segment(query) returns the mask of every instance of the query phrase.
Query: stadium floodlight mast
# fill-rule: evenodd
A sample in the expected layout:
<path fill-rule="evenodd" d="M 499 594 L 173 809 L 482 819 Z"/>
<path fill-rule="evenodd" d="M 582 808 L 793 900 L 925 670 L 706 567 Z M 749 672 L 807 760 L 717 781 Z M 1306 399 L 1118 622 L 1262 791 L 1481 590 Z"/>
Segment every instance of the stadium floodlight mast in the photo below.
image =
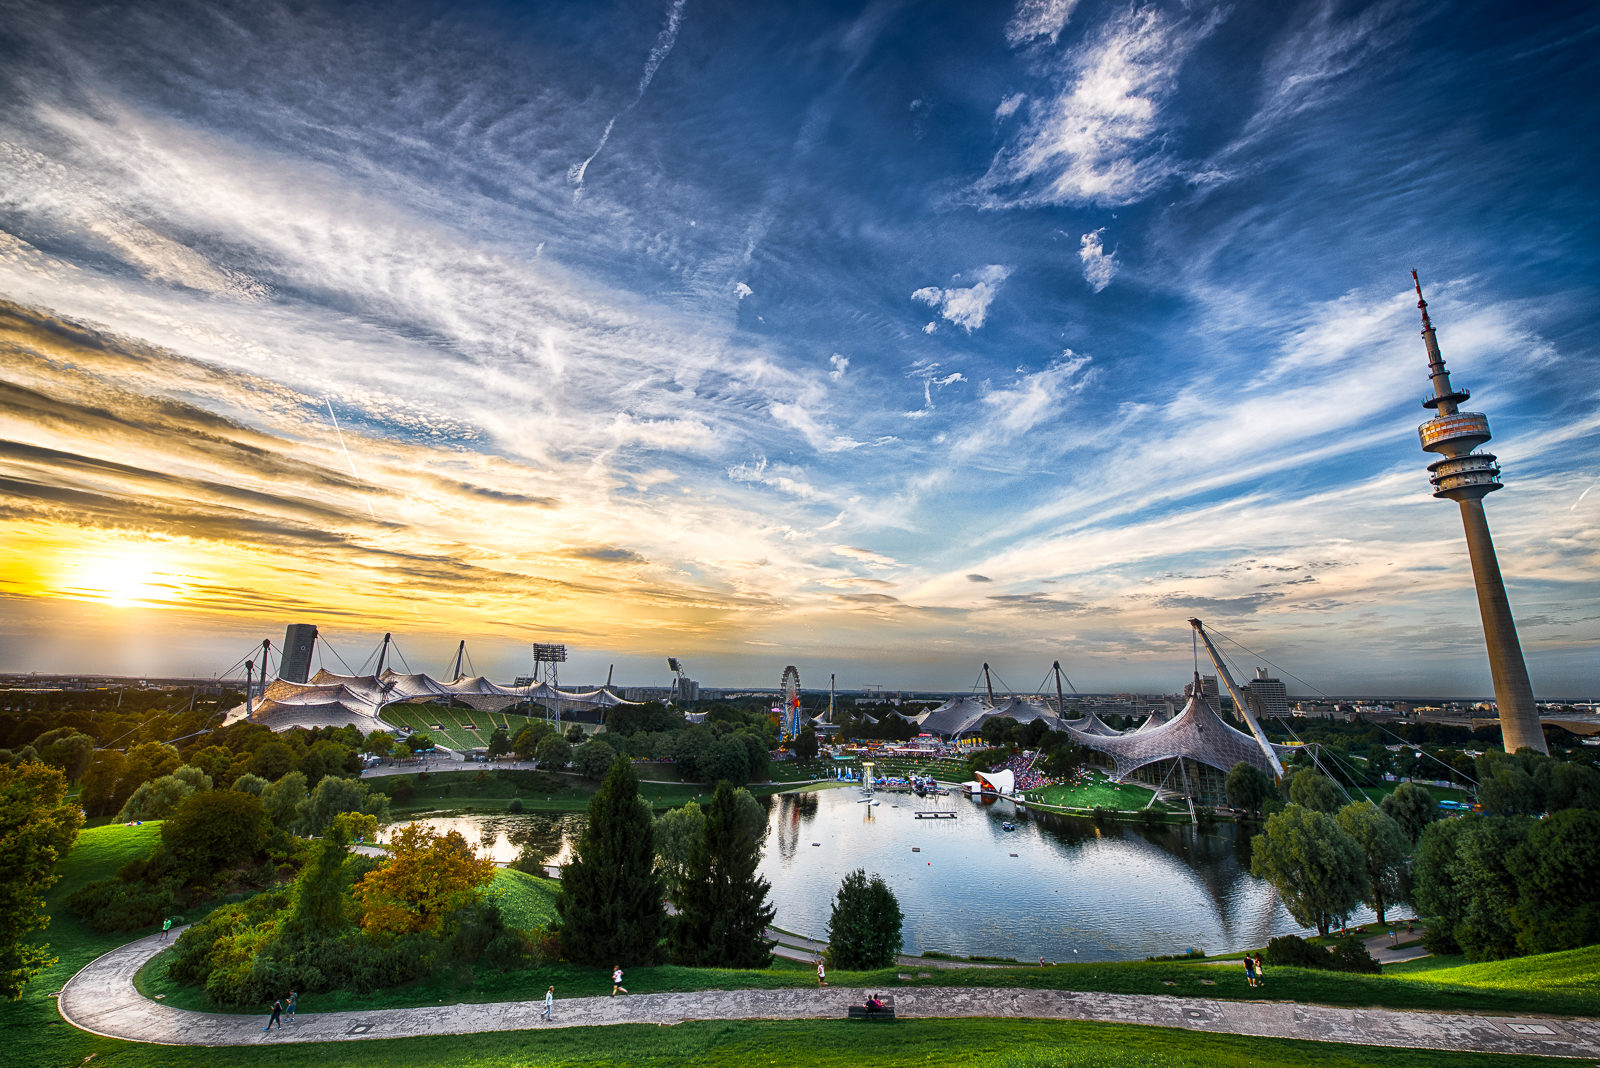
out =
<path fill-rule="evenodd" d="M 534 643 L 533 648 L 535 682 L 537 686 L 540 663 L 548 665 L 545 682 L 547 689 L 545 700 L 546 721 L 559 731 L 560 715 L 559 698 L 552 700 L 552 694 L 559 688 L 558 665 L 567 661 L 567 647 L 563 644 L 552 644 Z"/>

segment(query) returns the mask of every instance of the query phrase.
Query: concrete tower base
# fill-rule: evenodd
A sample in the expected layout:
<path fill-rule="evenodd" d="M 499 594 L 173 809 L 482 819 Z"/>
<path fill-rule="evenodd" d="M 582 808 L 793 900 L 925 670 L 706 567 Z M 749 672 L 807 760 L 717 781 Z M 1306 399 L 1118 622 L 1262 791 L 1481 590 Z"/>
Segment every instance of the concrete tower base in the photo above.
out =
<path fill-rule="evenodd" d="M 1548 753 L 1528 675 L 1481 498 L 1458 499 L 1466 535 L 1487 646 L 1505 751 L 1510 753 L 1526 746 L 1543 755 Z"/>

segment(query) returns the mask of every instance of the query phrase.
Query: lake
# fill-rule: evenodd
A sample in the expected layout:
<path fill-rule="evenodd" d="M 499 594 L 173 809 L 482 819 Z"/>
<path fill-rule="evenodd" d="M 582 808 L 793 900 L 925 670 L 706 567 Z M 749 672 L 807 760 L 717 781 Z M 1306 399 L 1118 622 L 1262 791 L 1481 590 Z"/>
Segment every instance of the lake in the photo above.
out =
<path fill-rule="evenodd" d="M 760 871 L 771 883 L 778 927 L 799 934 L 823 939 L 833 898 L 843 877 L 857 867 L 882 876 L 898 897 L 905 918 L 905 953 L 930 951 L 1034 960 L 1124 960 L 1184 952 L 1191 946 L 1211 954 L 1260 946 L 1280 934 L 1307 933 L 1291 918 L 1272 887 L 1248 874 L 1248 846 L 1235 824 L 1223 822 L 1205 833 L 1187 825 L 1145 830 L 1122 824 L 1027 813 L 1005 800 L 878 793 L 879 806 L 861 805 L 858 789 L 850 787 L 780 795 L 770 800 L 768 831 Z M 584 825 L 585 816 L 502 813 L 421 817 L 438 830 L 459 830 L 473 845 L 503 862 L 516 858 L 522 842 L 532 837 L 552 854 L 551 864 L 565 863 Z M 955 819 L 916 819 L 915 811 L 953 811 Z M 1365 923 L 1373 917 L 1365 909 L 1351 919 Z"/>

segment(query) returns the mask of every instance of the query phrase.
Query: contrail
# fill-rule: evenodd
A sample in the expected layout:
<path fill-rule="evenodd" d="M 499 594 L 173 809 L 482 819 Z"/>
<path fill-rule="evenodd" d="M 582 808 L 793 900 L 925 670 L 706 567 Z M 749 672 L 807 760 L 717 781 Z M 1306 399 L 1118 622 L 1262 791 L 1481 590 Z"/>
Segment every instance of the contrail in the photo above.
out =
<path fill-rule="evenodd" d="M 1574 511 L 1576 508 L 1593 488 L 1600 483 L 1597 483 L 1586 488 L 1571 508 L 1569 508 L 1569 512 Z"/>
<path fill-rule="evenodd" d="M 634 99 L 620 112 L 610 119 L 592 155 L 568 169 L 568 178 L 576 187 L 574 195 L 575 200 L 581 196 L 586 168 L 602 151 L 618 118 L 632 110 L 640 100 L 655 74 L 674 46 L 686 0 L 674 0 L 668 11 L 666 23 L 658 35 L 657 43 L 650 52 Z"/>
<path fill-rule="evenodd" d="M 358 481 L 362 478 L 357 471 L 344 440 L 335 414 L 331 404 L 331 399 L 325 398 L 326 403 L 340 443 L 351 469 L 353 475 Z M 370 516 L 376 521 L 375 513 L 369 501 L 366 501 Z"/>

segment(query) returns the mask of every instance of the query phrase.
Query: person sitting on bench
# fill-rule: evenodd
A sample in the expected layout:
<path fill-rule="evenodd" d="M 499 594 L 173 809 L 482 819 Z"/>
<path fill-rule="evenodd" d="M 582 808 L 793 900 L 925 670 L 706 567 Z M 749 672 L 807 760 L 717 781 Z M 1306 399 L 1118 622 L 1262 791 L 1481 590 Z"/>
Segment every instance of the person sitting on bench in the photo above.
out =
<path fill-rule="evenodd" d="M 865 1004 L 866 1012 L 870 1014 L 876 1013 L 882 1010 L 883 1004 L 881 1000 L 875 996 L 869 994 Z"/>

